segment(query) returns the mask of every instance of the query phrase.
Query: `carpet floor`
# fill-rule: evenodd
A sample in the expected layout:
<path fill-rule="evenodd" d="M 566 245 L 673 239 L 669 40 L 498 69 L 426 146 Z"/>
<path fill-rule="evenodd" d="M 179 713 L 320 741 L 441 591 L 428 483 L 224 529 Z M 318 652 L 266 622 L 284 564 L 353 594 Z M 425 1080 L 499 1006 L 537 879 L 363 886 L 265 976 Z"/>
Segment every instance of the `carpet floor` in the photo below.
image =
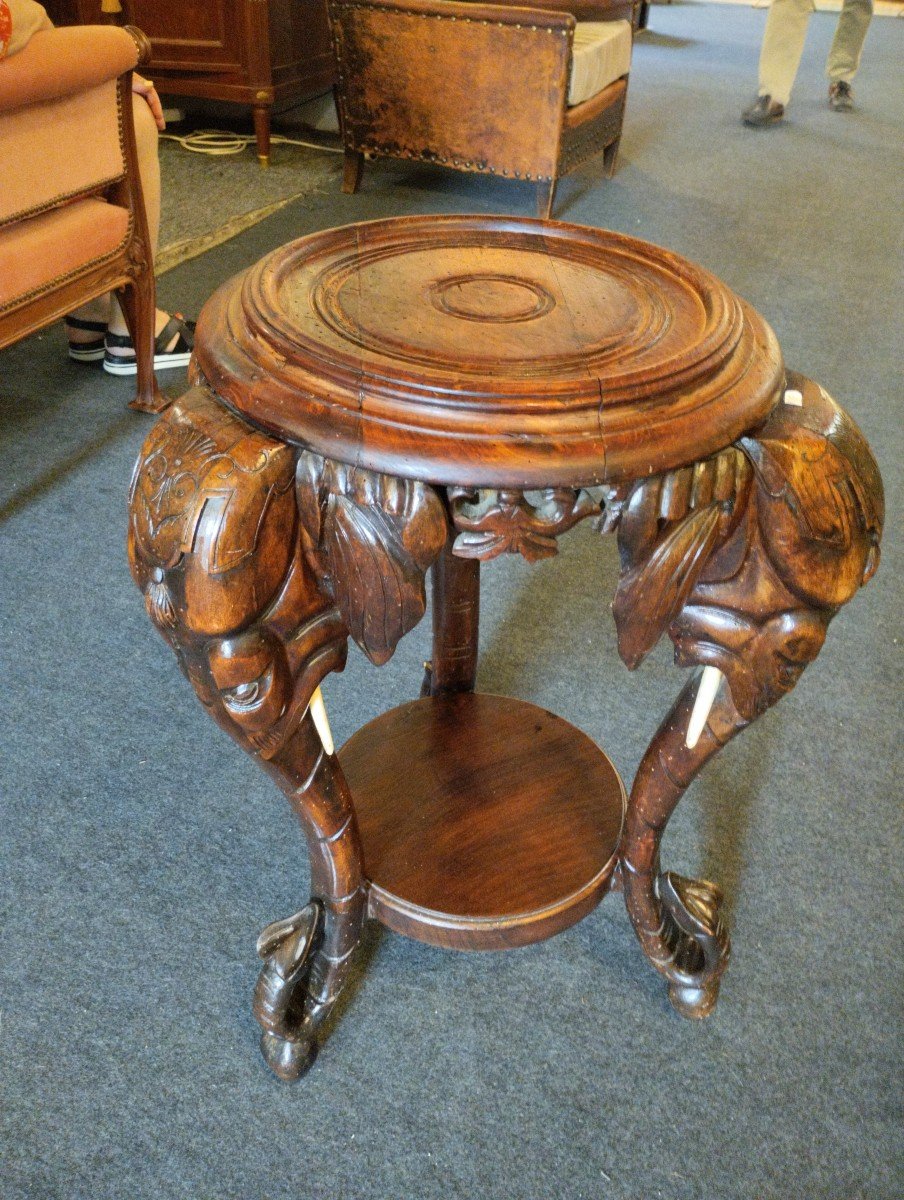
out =
<path fill-rule="evenodd" d="M 209 722 L 167 648 L 152 630 L 124 562 L 125 493 L 132 465 L 152 421 L 125 409 L 129 384 L 66 360 L 61 329 L 47 330 L 0 355 L 0 675 L 8 688 L 0 719 L 0 1188 L 1 1200 L 598 1200 L 897 1200 L 904 1192 L 902 1121 L 902 655 L 901 210 L 904 24 L 887 20 L 869 34 L 853 115 L 828 111 L 822 70 L 836 19 L 816 15 L 787 124 L 764 133 L 742 128 L 738 115 L 754 91 L 762 12 L 678 4 L 655 9 L 655 31 L 637 43 L 620 168 L 609 182 L 596 162 L 562 183 L 557 216 L 640 235 L 699 261 L 753 303 L 775 327 L 788 365 L 812 375 L 849 408 L 878 453 L 890 513 L 879 576 L 834 621 L 823 653 L 792 694 L 714 761 L 669 823 L 665 865 L 719 880 L 726 891 L 735 952 L 715 1015 L 696 1025 L 670 1010 L 662 980 L 646 965 L 617 896 L 567 933 L 524 951 L 465 955 L 433 949 L 371 927 L 343 1013 L 311 1074 L 296 1086 L 280 1085 L 261 1065 L 250 1005 L 258 930 L 308 899 L 308 872 L 302 839 L 284 801 L 251 762 Z M 618 662 L 608 606 L 617 572 L 616 547 L 582 526 L 562 540 L 560 557 L 536 566 L 501 559 L 485 569 L 479 687 L 529 699 L 566 717 L 601 743 L 627 780 L 683 679 L 664 646 L 632 676 Z M 516 184 L 385 162 L 366 168 L 361 194 L 349 198 L 325 181 L 243 234 L 162 276 L 161 303 L 195 312 L 219 282 L 291 237 L 345 222 L 406 212 L 531 212 L 532 198 Z M 374 715 L 415 695 L 430 634 L 424 621 L 379 672 L 358 655 L 324 688 L 338 743 Z"/>

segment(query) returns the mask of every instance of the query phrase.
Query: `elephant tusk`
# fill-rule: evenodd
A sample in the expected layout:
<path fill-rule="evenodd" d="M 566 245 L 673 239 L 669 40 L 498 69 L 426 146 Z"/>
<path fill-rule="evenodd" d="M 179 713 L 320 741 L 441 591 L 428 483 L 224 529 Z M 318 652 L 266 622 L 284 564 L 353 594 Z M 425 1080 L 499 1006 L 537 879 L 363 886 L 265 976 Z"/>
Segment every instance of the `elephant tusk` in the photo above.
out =
<path fill-rule="evenodd" d="M 724 675 L 717 667 L 705 666 L 702 673 L 692 712 L 688 724 L 685 740 L 685 744 L 688 749 L 693 749 L 697 744 L 708 719 Z"/>
<path fill-rule="evenodd" d="M 309 710 L 325 752 L 328 756 L 332 756 L 334 752 L 334 744 L 321 689 L 318 685 L 312 696 L 309 705 Z"/>

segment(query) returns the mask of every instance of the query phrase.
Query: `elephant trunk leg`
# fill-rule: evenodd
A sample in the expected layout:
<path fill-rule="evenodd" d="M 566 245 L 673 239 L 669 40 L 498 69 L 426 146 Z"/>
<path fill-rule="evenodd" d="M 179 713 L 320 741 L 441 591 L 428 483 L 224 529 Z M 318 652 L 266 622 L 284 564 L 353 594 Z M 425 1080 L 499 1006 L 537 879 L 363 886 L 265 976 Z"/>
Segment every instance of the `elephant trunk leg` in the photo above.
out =
<path fill-rule="evenodd" d="M 699 740 L 694 748 L 687 748 L 685 737 L 700 677 L 697 673 L 684 688 L 652 740 L 638 770 L 629 801 L 621 854 L 625 901 L 635 932 L 648 959 L 669 981 L 669 998 L 679 1014 L 700 1019 L 710 1013 L 715 1004 L 722 976 L 730 955 L 730 941 L 720 914 L 722 895 L 714 884 L 660 871 L 660 843 L 666 825 L 680 798 L 708 760 L 749 723 L 737 713 L 724 682 Z"/>
<path fill-rule="evenodd" d="M 360 841 L 350 794 L 336 756 L 325 754 L 309 712 L 295 733 L 268 769 L 289 799 L 302 824 L 309 847 L 312 902 L 318 916 L 305 927 L 308 944 L 297 949 L 288 972 L 280 958 L 280 948 L 266 958 L 255 997 L 254 1013 L 264 1029 L 261 1044 L 265 1059 L 276 1074 L 285 1079 L 297 1079 L 312 1065 L 317 1052 L 317 1033 L 333 1007 L 347 979 L 365 915 L 366 898 Z"/>

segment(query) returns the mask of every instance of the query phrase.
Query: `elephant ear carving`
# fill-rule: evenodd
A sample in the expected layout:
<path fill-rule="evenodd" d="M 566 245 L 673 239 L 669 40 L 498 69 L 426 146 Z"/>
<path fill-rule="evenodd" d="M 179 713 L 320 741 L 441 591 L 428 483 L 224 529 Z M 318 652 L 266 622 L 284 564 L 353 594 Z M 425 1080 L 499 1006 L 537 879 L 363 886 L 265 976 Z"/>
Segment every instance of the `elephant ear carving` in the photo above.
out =
<path fill-rule="evenodd" d="M 798 434 L 797 445 L 790 446 L 774 438 L 749 439 L 747 443 L 762 487 L 771 500 L 783 500 L 808 537 L 843 551 L 850 547 L 858 530 L 878 523 L 864 488 L 856 477 L 852 478 L 843 457 L 829 444 L 807 431 Z"/>
<path fill-rule="evenodd" d="M 342 495 L 331 501 L 324 529 L 324 544 L 331 566 L 338 607 L 351 636 L 375 664 L 380 665 L 389 659 L 402 636 L 417 624 L 425 612 L 426 600 L 423 574 L 405 550 L 398 531 L 381 510 L 362 508 Z"/>
<path fill-rule="evenodd" d="M 742 439 L 740 444 L 756 471 L 760 530 L 780 579 L 795 596 L 819 608 L 835 608 L 848 601 L 877 568 L 884 511 L 882 484 L 874 458 L 855 422 L 826 394 L 808 381 L 802 381 L 804 404 L 799 408 L 780 407 L 758 433 Z"/>
<path fill-rule="evenodd" d="M 714 503 L 690 513 L 666 532 L 649 555 L 635 567 L 621 574 L 612 607 L 617 631 L 619 652 L 629 669 L 634 669 L 657 643 L 662 634 L 681 609 L 699 579 L 719 535 L 721 512 L 719 505 Z"/>
<path fill-rule="evenodd" d="M 692 591 L 701 580 L 717 548 L 725 545 L 744 515 L 750 494 L 752 470 L 742 451 L 733 446 L 697 463 L 646 479 L 634 487 L 621 510 L 618 521 L 618 538 L 622 569 L 613 604 L 620 656 L 631 670 L 638 666 L 683 608 Z"/>
<path fill-rule="evenodd" d="M 309 496 L 299 510 L 311 545 L 309 557 L 316 572 L 333 587 L 334 598 L 348 632 L 372 662 L 379 666 L 391 657 L 400 639 L 420 621 L 426 609 L 425 574 L 447 540 L 445 508 L 433 489 L 421 483 L 321 460 L 300 465 L 299 475 L 319 483 L 318 501 L 311 503 L 310 489 L 300 488 L 299 499 L 306 490 Z M 317 456 L 307 453 L 301 458 L 316 460 Z"/>

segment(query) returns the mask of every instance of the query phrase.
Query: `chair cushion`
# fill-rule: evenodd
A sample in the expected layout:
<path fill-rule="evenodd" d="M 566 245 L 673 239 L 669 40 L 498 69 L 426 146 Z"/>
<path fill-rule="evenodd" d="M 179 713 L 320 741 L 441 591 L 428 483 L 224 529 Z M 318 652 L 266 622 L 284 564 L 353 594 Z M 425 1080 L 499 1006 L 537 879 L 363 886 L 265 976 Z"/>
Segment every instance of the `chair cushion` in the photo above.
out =
<path fill-rule="evenodd" d="M 92 198 L 77 201 L 43 214 L 10 224 L 0 229 L 0 310 L 28 296 L 46 290 L 65 278 L 78 274 L 97 261 L 111 255 L 124 244 L 129 232 L 130 213 L 126 209 Z"/>
<path fill-rule="evenodd" d="M 567 101 L 568 106 L 575 106 L 596 95 L 606 87 L 629 72 L 632 52 L 632 34 L 630 22 L 624 20 L 602 22 L 577 22 L 575 29 L 571 73 Z"/>

